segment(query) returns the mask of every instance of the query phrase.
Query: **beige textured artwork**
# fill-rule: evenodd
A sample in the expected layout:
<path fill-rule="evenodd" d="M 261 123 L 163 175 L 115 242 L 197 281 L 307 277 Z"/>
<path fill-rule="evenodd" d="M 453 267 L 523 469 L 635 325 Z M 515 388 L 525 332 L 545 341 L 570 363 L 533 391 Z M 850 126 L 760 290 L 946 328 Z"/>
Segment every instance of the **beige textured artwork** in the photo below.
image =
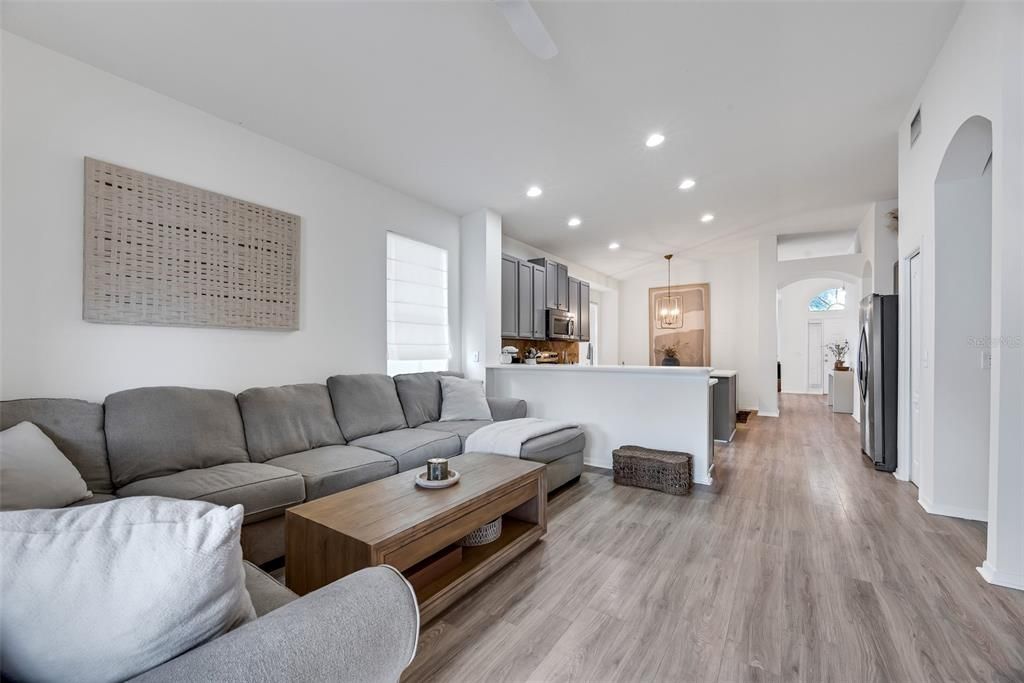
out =
<path fill-rule="evenodd" d="M 101 323 L 295 330 L 299 327 L 300 220 L 298 216 L 94 159 L 85 158 L 85 209 L 83 318 L 88 321 Z"/>
<path fill-rule="evenodd" d="M 681 366 L 702 367 L 710 366 L 710 322 L 709 285 L 705 283 L 694 284 L 672 285 L 671 290 L 667 287 L 649 288 L 649 320 L 650 366 L 660 365 L 665 355 L 663 350 L 669 346 L 675 346 Z M 660 318 L 657 314 L 660 310 L 679 311 L 678 315 L 670 315 Z"/>

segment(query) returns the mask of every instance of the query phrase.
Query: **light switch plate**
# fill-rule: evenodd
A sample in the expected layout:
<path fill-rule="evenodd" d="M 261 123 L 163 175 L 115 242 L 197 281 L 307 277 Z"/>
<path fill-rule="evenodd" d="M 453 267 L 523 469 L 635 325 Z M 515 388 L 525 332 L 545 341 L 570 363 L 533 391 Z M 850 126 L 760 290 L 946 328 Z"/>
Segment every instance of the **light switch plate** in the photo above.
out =
<path fill-rule="evenodd" d="M 480 354 L 478 351 L 474 351 L 472 355 L 472 358 L 473 362 L 479 362 L 480 360 Z"/>

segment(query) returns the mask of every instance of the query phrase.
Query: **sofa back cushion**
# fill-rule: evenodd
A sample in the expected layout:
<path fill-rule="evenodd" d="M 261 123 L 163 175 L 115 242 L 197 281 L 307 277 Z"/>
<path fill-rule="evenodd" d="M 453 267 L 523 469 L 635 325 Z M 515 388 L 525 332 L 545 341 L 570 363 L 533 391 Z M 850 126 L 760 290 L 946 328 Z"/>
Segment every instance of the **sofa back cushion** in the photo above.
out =
<path fill-rule="evenodd" d="M 166 475 L 185 470 L 209 467 L 227 463 L 248 461 L 243 423 L 234 394 L 224 391 L 174 387 L 146 387 L 118 392 L 107 396 L 105 428 L 113 483 L 119 488 L 140 479 Z"/>
<path fill-rule="evenodd" d="M 277 457 L 325 446 L 345 444 L 344 438 L 334 414 L 327 386 L 323 384 L 297 384 L 279 387 L 252 388 L 242 392 L 237 397 L 244 425 L 247 448 L 252 462 L 262 462 Z"/>
<path fill-rule="evenodd" d="M 396 387 L 408 427 L 417 427 L 425 423 L 439 421 L 441 413 L 442 401 L 441 376 L 462 377 L 461 373 L 450 371 L 399 374 L 394 376 Z"/>
<path fill-rule="evenodd" d="M 359 374 L 357 375 L 337 375 L 329 378 L 327 382 L 331 397 L 336 418 L 344 437 L 349 441 L 374 434 L 407 427 L 406 421 L 393 378 L 382 374 Z"/>
<path fill-rule="evenodd" d="M 33 423 L 50 438 L 63 455 L 76 467 L 90 490 L 95 493 L 110 493 L 114 490 L 108 458 L 104 425 L 104 405 L 73 399 L 51 399 L 39 398 L 3 401 L 0 405 L 0 430 L 5 430 L 24 421 Z"/>

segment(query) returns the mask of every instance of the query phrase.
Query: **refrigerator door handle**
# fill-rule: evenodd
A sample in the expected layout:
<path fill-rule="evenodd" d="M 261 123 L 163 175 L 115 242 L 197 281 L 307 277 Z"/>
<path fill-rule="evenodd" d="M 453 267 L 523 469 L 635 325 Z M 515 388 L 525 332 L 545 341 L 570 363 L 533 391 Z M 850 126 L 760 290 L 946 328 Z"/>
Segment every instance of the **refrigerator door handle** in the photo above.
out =
<path fill-rule="evenodd" d="M 862 399 L 866 399 L 868 391 L 867 380 L 867 364 L 868 346 L 866 334 L 866 326 L 861 329 L 860 348 L 858 359 L 858 377 Z"/>

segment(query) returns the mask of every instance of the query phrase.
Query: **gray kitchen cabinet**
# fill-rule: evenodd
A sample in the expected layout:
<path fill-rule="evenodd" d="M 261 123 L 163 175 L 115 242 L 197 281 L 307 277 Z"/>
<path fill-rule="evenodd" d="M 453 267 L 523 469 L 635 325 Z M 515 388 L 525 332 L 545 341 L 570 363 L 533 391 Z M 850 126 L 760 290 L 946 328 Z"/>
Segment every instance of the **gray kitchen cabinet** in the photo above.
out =
<path fill-rule="evenodd" d="M 571 311 L 569 300 L 570 291 L 568 271 L 566 266 L 562 264 L 555 264 L 557 269 L 557 309 L 563 311 Z"/>
<path fill-rule="evenodd" d="M 568 271 L 566 266 L 545 258 L 530 259 L 530 263 L 545 268 L 545 308 L 559 310 L 568 311 Z"/>
<path fill-rule="evenodd" d="M 510 338 L 518 336 L 519 327 L 518 312 L 518 289 L 517 285 L 519 265 L 518 260 L 512 257 L 503 255 L 501 266 L 501 336 Z"/>
<path fill-rule="evenodd" d="M 546 339 L 546 320 L 547 302 L 546 289 L 547 279 L 546 275 L 547 271 L 545 267 L 534 264 L 530 264 L 532 269 L 533 289 L 533 338 L 541 340 Z"/>
<path fill-rule="evenodd" d="M 518 336 L 522 338 L 534 338 L 533 291 L 534 286 L 533 273 L 533 266 L 527 262 L 518 261 L 517 296 Z"/>
<path fill-rule="evenodd" d="M 580 339 L 580 323 L 581 319 L 580 302 L 580 282 L 578 279 L 569 277 L 568 280 L 568 292 L 569 314 L 575 322 L 574 329 L 574 335 L 576 339 Z"/>
<path fill-rule="evenodd" d="M 590 328 L 591 324 L 590 319 L 590 285 L 586 282 L 580 281 L 580 291 L 579 304 L 580 312 L 578 320 L 578 326 L 580 341 L 586 342 L 590 342 L 591 333 Z"/>
<path fill-rule="evenodd" d="M 737 401 L 737 375 L 736 371 L 721 370 L 711 371 L 711 378 L 719 380 L 712 388 L 713 400 L 713 439 L 720 442 L 732 442 L 736 429 Z"/>

